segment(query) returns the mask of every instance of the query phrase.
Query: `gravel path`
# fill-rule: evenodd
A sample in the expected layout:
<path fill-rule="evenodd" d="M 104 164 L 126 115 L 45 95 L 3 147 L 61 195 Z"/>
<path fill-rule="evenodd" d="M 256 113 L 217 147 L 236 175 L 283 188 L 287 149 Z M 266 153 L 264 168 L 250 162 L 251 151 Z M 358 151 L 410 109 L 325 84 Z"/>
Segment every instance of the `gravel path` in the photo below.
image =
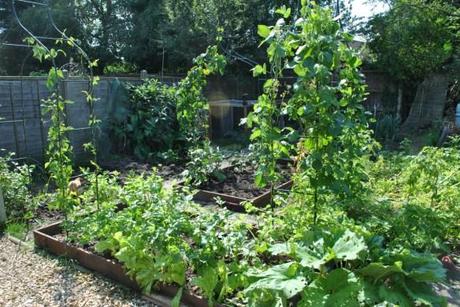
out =
<path fill-rule="evenodd" d="M 20 247 L 4 237 L 0 237 L 0 306 L 10 307 L 23 306 L 129 306 L 152 306 L 152 304 L 142 299 L 140 295 L 128 290 L 90 272 L 82 272 L 70 262 L 53 258 L 43 253 L 38 254 Z"/>

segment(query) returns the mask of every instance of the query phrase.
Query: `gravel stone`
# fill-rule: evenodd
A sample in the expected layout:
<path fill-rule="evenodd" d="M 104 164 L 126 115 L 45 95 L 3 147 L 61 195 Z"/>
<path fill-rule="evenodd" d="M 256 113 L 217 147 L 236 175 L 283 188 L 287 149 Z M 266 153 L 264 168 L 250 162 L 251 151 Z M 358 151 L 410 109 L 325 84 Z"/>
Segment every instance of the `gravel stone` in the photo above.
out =
<path fill-rule="evenodd" d="M 93 273 L 80 271 L 71 261 L 50 256 L 42 252 L 35 252 L 23 248 L 4 237 L 0 237 L 0 306 L 8 307 L 25 306 L 29 307 L 52 306 L 155 306 L 150 302 L 146 301 L 142 296 Z"/>

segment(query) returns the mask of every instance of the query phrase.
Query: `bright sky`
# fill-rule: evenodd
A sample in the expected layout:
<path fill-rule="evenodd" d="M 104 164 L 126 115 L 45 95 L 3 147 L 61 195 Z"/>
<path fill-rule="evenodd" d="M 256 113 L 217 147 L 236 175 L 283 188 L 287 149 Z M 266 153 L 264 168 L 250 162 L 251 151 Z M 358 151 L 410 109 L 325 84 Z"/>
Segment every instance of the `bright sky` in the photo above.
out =
<path fill-rule="evenodd" d="M 388 9 L 388 6 L 383 3 L 384 2 L 372 3 L 368 3 L 371 1 L 365 0 L 347 0 L 352 2 L 352 14 L 357 17 L 361 17 L 366 18 L 366 19 L 375 14 L 383 12 Z"/>

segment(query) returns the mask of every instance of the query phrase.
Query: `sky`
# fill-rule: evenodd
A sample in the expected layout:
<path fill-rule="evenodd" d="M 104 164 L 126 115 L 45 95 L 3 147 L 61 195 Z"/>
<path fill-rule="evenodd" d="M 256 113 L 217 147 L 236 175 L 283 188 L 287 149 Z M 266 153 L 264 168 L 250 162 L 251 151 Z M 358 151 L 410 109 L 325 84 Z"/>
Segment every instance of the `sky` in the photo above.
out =
<path fill-rule="evenodd" d="M 383 12 L 388 9 L 388 6 L 381 2 L 375 3 L 371 3 L 370 4 L 368 0 L 347 0 L 351 2 L 352 6 L 352 14 L 357 17 L 362 17 L 366 19 L 370 17 L 375 14 Z"/>

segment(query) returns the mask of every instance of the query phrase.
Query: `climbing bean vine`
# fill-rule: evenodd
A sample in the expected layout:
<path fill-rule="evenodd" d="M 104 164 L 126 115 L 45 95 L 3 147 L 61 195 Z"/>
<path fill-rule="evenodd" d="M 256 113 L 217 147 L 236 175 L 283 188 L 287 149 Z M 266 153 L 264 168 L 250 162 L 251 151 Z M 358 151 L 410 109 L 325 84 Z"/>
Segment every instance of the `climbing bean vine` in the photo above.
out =
<path fill-rule="evenodd" d="M 191 68 L 186 77 L 179 84 L 177 92 L 177 118 L 179 122 L 181 131 L 186 137 L 188 144 L 196 144 L 204 140 L 208 139 L 208 114 L 209 106 L 207 101 L 203 94 L 203 90 L 207 83 L 206 77 L 216 73 L 223 74 L 226 63 L 225 57 L 219 53 L 217 44 L 207 48 L 206 52 L 194 59 L 195 65 Z M 219 43 L 222 39 L 218 37 L 217 42 Z"/>
<path fill-rule="evenodd" d="M 55 183 L 57 189 L 56 198 L 49 206 L 63 211 L 66 217 L 70 210 L 72 202 L 69 194 L 68 185 L 73 172 L 72 159 L 72 146 L 66 134 L 73 129 L 65 123 L 65 107 L 71 102 L 63 98 L 60 94 L 59 85 L 59 81 L 65 78 L 62 70 L 56 67 L 55 60 L 60 54 L 66 54 L 63 50 L 53 48 L 49 49 L 37 41 L 33 38 L 27 38 L 26 41 L 32 48 L 34 57 L 41 62 L 45 60 L 51 61 L 53 65 L 49 71 L 46 85 L 51 93 L 50 97 L 42 101 L 44 112 L 50 116 L 50 124 L 48 132 L 48 146 L 46 151 L 47 159 L 45 166 L 50 175 L 50 179 Z"/>
<path fill-rule="evenodd" d="M 66 105 L 73 103 L 63 98 L 60 94 L 60 87 L 59 82 L 65 78 L 64 73 L 55 63 L 56 58 L 60 55 L 66 56 L 66 54 L 62 49 L 48 48 L 34 38 L 30 37 L 25 40 L 32 48 L 33 52 L 33 56 L 41 62 L 45 60 L 51 61 L 53 65 L 49 72 L 46 84 L 51 93 L 48 99 L 43 100 L 43 109 L 50 117 L 50 126 L 48 132 L 48 147 L 46 152 L 48 160 L 45 164 L 45 168 L 49 171 L 51 180 L 53 180 L 58 191 L 55 201 L 50 204 L 50 207 L 56 208 L 62 210 L 66 217 L 72 208 L 73 201 L 68 188 L 73 173 L 72 156 L 73 149 L 68 136 L 68 132 L 74 129 L 66 124 Z M 95 115 L 94 106 L 97 100 L 93 95 L 93 88 L 98 84 L 99 78 L 92 75 L 92 69 L 97 66 L 97 60 L 91 62 L 82 49 L 75 43 L 75 39 L 62 33 L 63 37 L 56 40 L 56 45 L 65 44 L 72 48 L 76 48 L 81 54 L 91 72 L 88 79 L 89 85 L 87 90 L 83 92 L 89 107 L 89 120 L 88 124 L 91 130 L 92 136 L 91 141 L 84 144 L 84 148 L 89 151 L 92 156 L 91 164 L 95 168 L 96 178 L 96 203 L 99 207 L 97 176 L 100 169 L 97 162 L 97 151 L 96 147 L 98 126 L 100 122 Z"/>
<path fill-rule="evenodd" d="M 318 205 L 328 193 L 332 193 L 344 201 L 357 195 L 361 188 L 365 170 L 360 162 L 361 157 L 371 149 L 373 143 L 370 138 L 363 102 L 366 94 L 366 88 L 359 70 L 361 62 L 358 56 L 348 45 L 352 40 L 352 36 L 341 31 L 338 23 L 331 18 L 331 12 L 321 8 L 313 2 L 303 0 L 299 18 L 290 21 L 291 10 L 284 7 L 276 11 L 282 16 L 273 27 L 259 25 L 259 34 L 265 39 L 262 43 L 268 45 L 267 52 L 274 78 L 267 81 L 264 94 L 260 97 L 254 111 L 248 118 L 248 124 L 254 125 L 252 137 L 262 153 L 260 163 L 262 178 L 272 179 L 275 162 L 273 158 L 267 160 L 266 156 L 279 157 L 281 153 L 288 153 L 291 148 L 286 141 L 289 134 L 282 134 L 276 119 L 282 114 L 286 114 L 291 121 L 297 124 L 295 128 L 285 128 L 287 132 L 295 130 L 299 138 L 294 150 L 297 164 L 296 187 L 303 201 L 307 199 L 312 201 L 314 214 L 313 221 L 317 222 Z M 282 76 L 283 71 L 291 71 L 298 77 L 288 94 L 289 99 L 283 99 L 279 108 L 274 101 L 278 93 L 269 89 L 278 85 L 277 77 Z M 257 66 L 255 72 L 262 73 L 266 72 L 266 66 Z M 305 199 L 305 195 L 312 196 Z"/>

